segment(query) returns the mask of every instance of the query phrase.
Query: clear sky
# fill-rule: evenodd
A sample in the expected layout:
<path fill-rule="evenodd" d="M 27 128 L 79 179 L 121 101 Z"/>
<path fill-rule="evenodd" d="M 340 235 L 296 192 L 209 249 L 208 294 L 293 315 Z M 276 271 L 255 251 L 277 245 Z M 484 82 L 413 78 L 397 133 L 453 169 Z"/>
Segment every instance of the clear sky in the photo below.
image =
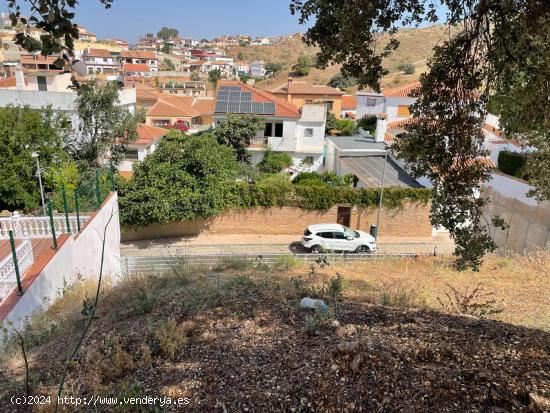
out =
<path fill-rule="evenodd" d="M 118 37 L 133 42 L 146 32 L 156 33 L 163 26 L 178 28 L 181 35 L 200 39 L 204 37 L 209 39 L 222 34 L 235 34 L 240 33 L 253 36 L 290 34 L 299 31 L 305 31 L 305 27 L 298 25 L 298 17 L 290 14 L 289 8 L 290 0 L 122 0 L 113 0 L 113 6 L 106 11 L 97 0 L 80 0 L 75 21 L 89 30 L 97 34 L 99 38 Z"/>

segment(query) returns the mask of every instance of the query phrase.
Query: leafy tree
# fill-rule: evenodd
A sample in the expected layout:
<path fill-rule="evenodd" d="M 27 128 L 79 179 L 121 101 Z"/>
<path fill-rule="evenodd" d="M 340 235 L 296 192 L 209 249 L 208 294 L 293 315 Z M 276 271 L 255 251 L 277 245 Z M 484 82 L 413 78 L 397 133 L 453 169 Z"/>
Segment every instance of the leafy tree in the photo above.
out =
<path fill-rule="evenodd" d="M 312 66 L 312 62 L 310 57 L 308 56 L 302 55 L 298 57 L 298 61 L 294 66 L 293 64 L 292 69 L 296 75 L 301 76 L 306 76 L 309 72 Z"/>
<path fill-rule="evenodd" d="M 143 162 L 135 165 L 133 179 L 121 189 L 119 198 L 122 222 L 143 226 L 156 222 L 165 223 L 183 220 L 191 220 L 201 217 L 210 217 L 219 213 L 233 203 L 232 192 L 236 182 L 237 164 L 233 150 L 225 145 L 221 145 L 211 136 L 186 136 L 175 130 L 167 137 L 162 139 L 154 153 L 147 156 Z"/>
<path fill-rule="evenodd" d="M 163 62 L 162 66 L 163 70 L 170 71 L 175 71 L 175 66 L 171 59 L 165 58 L 164 57 L 162 64 Z"/>
<path fill-rule="evenodd" d="M 352 136 L 356 134 L 358 127 L 355 121 L 354 121 L 350 119 L 338 119 L 336 122 L 336 128 L 340 130 L 343 136 Z"/>
<path fill-rule="evenodd" d="M 250 139 L 256 136 L 259 132 L 263 130 L 265 126 L 265 122 L 264 118 L 256 115 L 242 115 L 228 114 L 226 119 L 218 124 L 214 130 L 213 134 L 219 143 L 230 146 L 234 149 L 238 160 L 247 162 L 248 158 L 247 148 L 250 144 Z"/>
<path fill-rule="evenodd" d="M 415 71 L 415 67 L 413 64 L 409 63 L 403 63 L 398 66 L 398 69 L 402 71 L 407 74 L 413 74 Z"/>
<path fill-rule="evenodd" d="M 340 89 L 341 91 L 354 86 L 357 85 L 357 81 L 355 78 L 351 77 L 347 77 L 343 75 L 340 73 L 338 73 L 331 78 L 327 84 L 328 86 Z"/>
<path fill-rule="evenodd" d="M 478 269 L 482 255 L 496 247 L 489 234 L 491 223 L 482 215 L 487 200 L 478 196 L 482 184 L 490 175 L 488 168 L 475 160 L 484 155 L 481 127 L 486 114 L 488 97 L 493 94 L 506 97 L 506 106 L 501 113 L 501 123 L 510 135 L 537 149 L 528 160 L 531 180 L 540 199 L 550 197 L 550 140 L 549 135 L 550 115 L 548 74 L 550 70 L 550 52 L 547 46 L 550 36 L 550 2 L 543 0 L 473 0 L 465 2 L 440 0 L 447 10 L 447 24 L 461 27 L 461 32 L 436 47 L 425 74 L 420 76 L 421 86 L 414 94 L 418 99 L 411 112 L 417 121 L 407 126 L 407 138 L 399 141 L 395 148 L 400 157 L 406 161 L 413 176 L 427 176 L 436 189 L 431 216 L 433 225 L 446 227 L 455 241 L 458 267 Z M 291 0 L 291 12 L 300 15 L 300 22 L 315 21 L 305 35 L 306 44 L 319 46 L 318 65 L 323 68 L 332 63 L 341 63 L 343 75 L 357 77 L 360 87 L 369 85 L 379 91 L 381 77 L 388 73 L 381 62 L 400 45 L 395 35 L 400 26 L 438 21 L 435 2 L 417 0 L 399 0 L 374 6 L 369 2 L 327 2 L 323 0 Z M 380 48 L 379 36 L 384 31 L 389 40 Z M 500 220 L 494 218 L 492 224 L 502 224 Z"/>
<path fill-rule="evenodd" d="M 40 196 L 38 180 L 36 176 L 37 168 L 36 160 L 30 155 L 36 151 L 39 155 L 40 166 L 43 170 L 43 176 L 51 175 L 53 168 L 60 168 L 70 159 L 65 149 L 65 141 L 70 131 L 70 127 L 66 116 L 61 114 L 54 114 L 51 109 L 35 110 L 28 107 L 10 107 L 0 108 L 0 165 L 0 210 L 6 209 L 11 210 L 22 209 L 26 211 L 33 209 L 39 205 Z"/>
<path fill-rule="evenodd" d="M 162 45 L 161 52 L 165 54 L 170 54 L 172 50 L 172 46 L 170 44 L 166 43 Z"/>
<path fill-rule="evenodd" d="M 220 69 L 215 69 L 208 72 L 208 81 L 213 85 L 211 86 L 216 87 L 217 83 L 221 78 L 221 73 Z"/>
<path fill-rule="evenodd" d="M 76 101 L 76 108 L 80 121 L 77 133 L 72 134 L 68 142 L 68 149 L 74 159 L 90 166 L 98 166 L 104 161 L 106 157 L 110 157 L 114 165 L 118 164 L 122 159 L 128 143 L 137 139 L 137 123 L 139 119 L 139 114 L 135 115 L 131 113 L 124 107 L 120 105 L 118 88 L 115 82 L 111 82 L 101 85 L 94 81 L 81 86 L 78 92 L 78 97 Z"/>
<path fill-rule="evenodd" d="M 259 171 L 266 173 L 278 173 L 282 171 L 289 166 L 293 165 L 293 161 L 289 154 L 285 152 L 275 152 L 270 149 L 272 148 L 267 148 L 264 153 L 263 158 L 258 165 Z"/>
<path fill-rule="evenodd" d="M 281 71 L 283 69 L 283 65 L 279 63 L 277 63 L 269 62 L 265 64 L 265 67 L 266 71 L 271 72 L 274 74 Z"/>
<path fill-rule="evenodd" d="M 166 41 L 179 35 L 179 31 L 178 30 L 173 28 L 164 27 L 157 33 L 157 37 L 158 37 Z"/>
<path fill-rule="evenodd" d="M 333 113 L 329 112 L 330 113 L 327 113 L 325 128 L 327 131 L 333 129 L 338 129 L 338 121 L 336 117 Z"/>
<path fill-rule="evenodd" d="M 37 51 L 41 51 L 43 55 L 48 55 L 65 51 L 72 52 L 74 48 L 74 40 L 79 38 L 78 26 L 73 21 L 75 14 L 76 1 L 72 0 L 7 0 L 8 6 L 8 11 L 13 27 L 21 24 L 27 29 L 35 27 L 45 32 L 38 41 L 32 37 L 27 30 L 22 30 L 16 34 L 16 43 L 26 50 L 32 52 Z M 21 10 L 22 3 L 28 10 L 31 17 L 27 18 L 23 17 Z M 106 8 L 110 8 L 112 4 L 112 0 L 97 0 Z M 62 66 L 63 60 L 56 64 Z"/>

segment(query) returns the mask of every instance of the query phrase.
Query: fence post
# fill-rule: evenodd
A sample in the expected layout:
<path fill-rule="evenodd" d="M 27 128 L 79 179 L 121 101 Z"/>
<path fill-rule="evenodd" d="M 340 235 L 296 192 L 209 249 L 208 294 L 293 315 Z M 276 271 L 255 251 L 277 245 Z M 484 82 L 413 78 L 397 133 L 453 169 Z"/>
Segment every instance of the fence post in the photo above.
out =
<path fill-rule="evenodd" d="M 9 230 L 9 236 L 12 255 L 17 284 L 18 295 L 23 295 L 23 291 L 20 276 L 17 254 L 15 246 L 15 242 L 14 237 L 13 230 Z"/>
<path fill-rule="evenodd" d="M 81 230 L 80 221 L 79 204 L 78 199 L 79 195 L 78 194 L 78 188 L 75 188 L 74 192 L 75 198 L 75 205 L 77 220 L 77 230 L 79 234 Z"/>
<path fill-rule="evenodd" d="M 100 191 L 99 176 L 99 172 L 100 171 L 96 170 L 96 199 L 97 209 L 99 210 L 101 204 L 100 197 Z"/>
<path fill-rule="evenodd" d="M 54 248 L 57 252 L 58 247 L 57 242 L 55 227 L 53 216 L 53 209 L 51 199 L 48 202 L 48 212 L 50 220 L 50 223 L 52 234 Z"/>
<path fill-rule="evenodd" d="M 112 192 L 115 192 L 116 190 L 116 188 L 114 176 L 114 168 L 112 162 L 110 164 L 110 170 L 109 168 L 110 173 L 111 189 Z"/>
<path fill-rule="evenodd" d="M 67 201 L 65 186 L 63 184 L 62 187 L 62 191 L 63 203 L 64 207 L 65 217 L 67 232 L 69 235 L 71 232 L 69 218 L 68 212 Z"/>

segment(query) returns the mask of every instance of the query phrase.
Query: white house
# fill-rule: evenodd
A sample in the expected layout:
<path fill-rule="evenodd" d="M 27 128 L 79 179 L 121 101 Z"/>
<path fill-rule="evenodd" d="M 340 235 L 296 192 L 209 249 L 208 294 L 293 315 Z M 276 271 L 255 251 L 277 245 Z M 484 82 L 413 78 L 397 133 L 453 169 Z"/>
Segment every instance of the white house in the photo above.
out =
<path fill-rule="evenodd" d="M 321 170 L 323 162 L 323 154 L 325 143 L 325 133 L 326 111 L 324 105 L 316 104 L 306 104 L 300 110 L 291 103 L 269 93 L 235 81 L 219 82 L 216 94 L 213 117 L 215 125 L 226 118 L 227 114 L 256 114 L 266 118 L 264 130 L 250 140 L 249 150 L 252 164 L 258 163 L 263 157 L 263 153 L 268 146 L 274 151 L 287 152 L 292 157 L 294 165 L 307 164 L 311 170 Z"/>
<path fill-rule="evenodd" d="M 93 75 L 97 74 L 116 75 L 118 74 L 119 65 L 115 57 L 106 49 L 86 48 L 82 54 L 81 60 L 72 65 L 73 69 L 77 71 L 81 75 Z"/>
<path fill-rule="evenodd" d="M 154 72 L 158 71 L 159 66 L 158 59 L 153 51 L 137 50 L 129 50 L 127 51 L 122 51 L 119 56 L 119 64 L 121 68 L 126 64 L 143 64 L 147 65 L 150 71 Z"/>
<path fill-rule="evenodd" d="M 389 122 L 396 120 L 406 119 L 410 117 L 410 112 L 409 107 L 417 100 L 409 96 L 412 91 L 420 86 L 420 82 L 415 82 L 404 86 L 384 90 L 382 93 L 370 91 L 361 91 L 357 92 L 357 104 L 356 115 L 357 119 L 363 118 L 367 115 L 375 115 L 378 113 L 387 113 Z"/>
<path fill-rule="evenodd" d="M 160 128 L 155 126 L 143 124 L 138 124 L 138 139 L 128 145 L 125 154 L 125 158 L 118 168 L 121 175 L 125 177 L 131 177 L 134 163 L 143 161 L 147 155 L 151 154 L 155 149 L 160 139 L 168 133 L 168 129 Z"/>

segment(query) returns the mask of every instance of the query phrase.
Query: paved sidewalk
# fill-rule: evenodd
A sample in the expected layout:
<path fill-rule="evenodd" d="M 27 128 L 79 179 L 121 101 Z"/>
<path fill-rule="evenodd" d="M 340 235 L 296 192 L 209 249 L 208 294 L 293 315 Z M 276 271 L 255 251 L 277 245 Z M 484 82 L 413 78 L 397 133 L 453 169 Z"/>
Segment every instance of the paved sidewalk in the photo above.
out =
<path fill-rule="evenodd" d="M 196 237 L 163 239 L 125 242 L 121 244 L 121 256 L 168 256 L 196 254 L 217 254 L 222 253 L 227 254 L 234 253 L 245 254 L 290 253 L 303 252 L 299 237 L 292 235 L 266 235 L 244 234 L 226 234 L 222 235 L 201 235 Z M 389 237 L 379 237 L 378 242 L 379 252 L 386 253 L 433 253 L 435 248 L 438 254 L 448 254 L 453 251 L 454 245 L 447 235 L 439 235 L 435 237 L 417 237 L 411 238 Z"/>

